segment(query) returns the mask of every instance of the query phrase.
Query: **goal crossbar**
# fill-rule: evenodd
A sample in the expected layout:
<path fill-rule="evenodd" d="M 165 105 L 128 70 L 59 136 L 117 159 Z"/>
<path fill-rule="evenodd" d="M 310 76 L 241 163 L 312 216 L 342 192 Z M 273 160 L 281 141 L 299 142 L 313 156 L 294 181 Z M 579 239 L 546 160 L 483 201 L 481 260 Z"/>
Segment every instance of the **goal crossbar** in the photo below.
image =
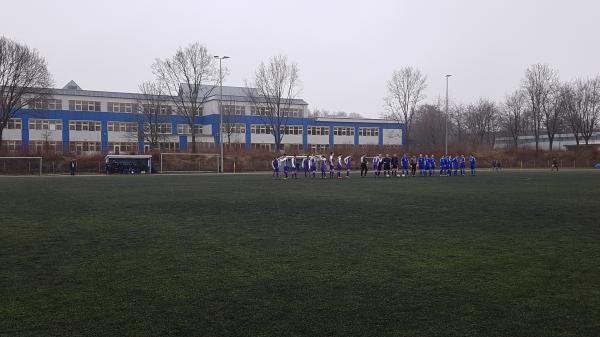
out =
<path fill-rule="evenodd" d="M 43 162 L 43 157 L 37 156 L 10 156 L 4 157 L 6 156 L 0 156 L 0 160 L 9 159 L 24 159 L 39 160 L 39 174 L 41 177 L 43 166 L 42 167 Z"/>

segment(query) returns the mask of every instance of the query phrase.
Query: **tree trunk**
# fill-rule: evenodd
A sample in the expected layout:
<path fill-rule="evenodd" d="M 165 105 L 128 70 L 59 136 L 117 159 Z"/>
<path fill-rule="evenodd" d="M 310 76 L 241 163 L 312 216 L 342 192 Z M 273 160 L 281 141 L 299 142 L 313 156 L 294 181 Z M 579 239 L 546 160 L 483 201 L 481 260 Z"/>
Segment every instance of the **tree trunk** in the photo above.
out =
<path fill-rule="evenodd" d="M 196 140 L 195 129 L 194 131 L 192 126 L 191 137 L 192 135 L 192 153 L 196 153 Z"/>

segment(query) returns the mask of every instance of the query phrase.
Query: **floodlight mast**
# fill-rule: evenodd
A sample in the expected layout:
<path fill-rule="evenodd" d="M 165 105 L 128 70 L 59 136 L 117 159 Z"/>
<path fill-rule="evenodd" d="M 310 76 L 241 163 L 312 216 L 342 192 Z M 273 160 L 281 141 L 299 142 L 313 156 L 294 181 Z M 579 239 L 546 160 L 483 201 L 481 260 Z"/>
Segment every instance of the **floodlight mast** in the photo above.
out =
<path fill-rule="evenodd" d="M 222 73 L 222 60 L 230 58 L 229 56 L 220 56 L 216 55 L 213 57 L 219 60 L 219 84 L 220 88 L 219 99 L 219 117 L 220 115 L 219 122 L 219 132 L 218 130 L 219 135 L 220 151 L 220 156 L 219 173 L 224 173 L 223 164 L 224 163 L 223 158 L 224 154 L 223 145 L 223 139 L 222 134 L 223 122 L 222 99 L 222 91 L 223 83 L 222 85 L 223 80 Z"/>

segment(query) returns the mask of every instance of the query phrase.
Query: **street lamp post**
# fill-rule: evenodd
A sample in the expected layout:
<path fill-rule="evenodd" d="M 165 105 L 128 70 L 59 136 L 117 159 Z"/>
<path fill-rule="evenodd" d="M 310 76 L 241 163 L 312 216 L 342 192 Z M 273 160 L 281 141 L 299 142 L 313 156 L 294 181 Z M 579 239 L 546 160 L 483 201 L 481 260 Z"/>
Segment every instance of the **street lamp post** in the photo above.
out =
<path fill-rule="evenodd" d="M 220 88 L 219 101 L 219 117 L 220 115 L 219 124 L 219 133 L 220 153 L 219 172 L 224 173 L 223 163 L 224 163 L 223 156 L 224 158 L 224 153 L 222 133 L 223 123 L 222 99 L 222 89 L 223 85 L 222 68 L 222 60 L 231 58 L 227 56 L 215 56 L 213 57 L 219 60 L 219 84 Z"/>
<path fill-rule="evenodd" d="M 447 157 L 448 153 L 448 88 L 449 78 L 453 75 L 447 74 L 446 77 L 446 90 L 445 109 L 446 116 L 445 121 L 445 154 Z"/>

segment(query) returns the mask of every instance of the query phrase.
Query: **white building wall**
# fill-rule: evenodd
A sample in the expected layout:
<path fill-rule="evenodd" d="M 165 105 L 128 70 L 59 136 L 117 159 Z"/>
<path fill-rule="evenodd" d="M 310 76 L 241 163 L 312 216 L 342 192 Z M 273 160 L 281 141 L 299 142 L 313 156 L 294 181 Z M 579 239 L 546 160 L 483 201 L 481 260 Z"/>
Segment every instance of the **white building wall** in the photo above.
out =
<path fill-rule="evenodd" d="M 76 131 L 70 130 L 69 133 L 69 140 L 70 142 L 77 141 L 83 141 L 100 142 L 101 140 L 101 132 L 97 131 Z"/>
<path fill-rule="evenodd" d="M 359 136 L 359 144 L 362 145 L 378 145 L 379 141 L 379 137 L 377 136 Z"/>
<path fill-rule="evenodd" d="M 53 141 L 62 141 L 62 130 L 34 130 L 30 129 L 29 132 L 29 140 L 36 141 L 34 140 Z M 71 131 L 71 136 L 72 138 L 73 131 Z"/>
<path fill-rule="evenodd" d="M 251 137 L 251 143 L 268 144 L 274 144 L 274 138 L 272 135 L 268 134 L 252 134 Z"/>
<path fill-rule="evenodd" d="M 327 135 L 308 135 L 308 144 L 329 144 L 329 136 Z"/>
<path fill-rule="evenodd" d="M 21 140 L 22 138 L 22 130 L 18 129 L 4 129 L 2 132 L 2 139 L 5 140 Z"/>
<path fill-rule="evenodd" d="M 108 137 L 108 142 L 136 142 L 138 141 L 138 137 L 137 133 L 119 132 L 108 131 L 107 133 Z"/>
<path fill-rule="evenodd" d="M 337 145 L 353 145 L 354 143 L 354 136 L 344 136 L 334 135 L 334 144 Z"/>
<path fill-rule="evenodd" d="M 383 129 L 383 145 L 402 145 L 402 130 L 396 129 Z"/>

